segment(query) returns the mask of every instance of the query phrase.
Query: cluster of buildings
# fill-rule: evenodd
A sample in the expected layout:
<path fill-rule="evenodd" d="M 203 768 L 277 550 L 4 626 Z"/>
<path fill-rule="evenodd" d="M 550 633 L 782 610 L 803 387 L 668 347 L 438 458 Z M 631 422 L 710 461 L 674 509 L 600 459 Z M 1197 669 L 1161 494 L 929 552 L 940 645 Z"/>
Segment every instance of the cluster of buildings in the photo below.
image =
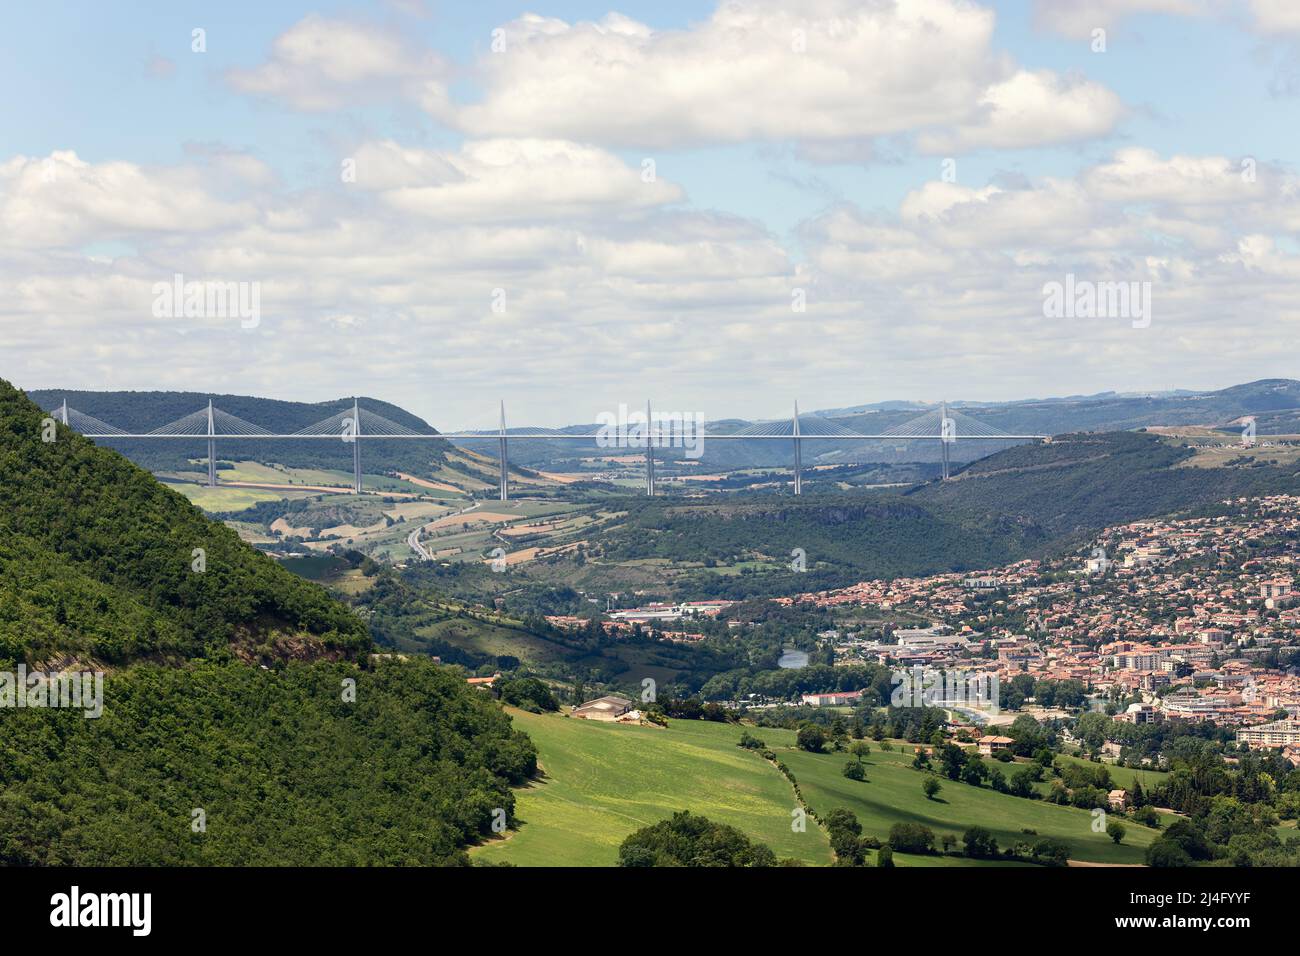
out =
<path fill-rule="evenodd" d="M 653 624 L 693 617 L 714 617 L 735 602 L 725 600 L 683 602 L 676 604 L 655 602 L 636 608 L 608 612 L 607 616 L 612 620 L 632 623 Z"/>
<path fill-rule="evenodd" d="M 605 633 L 611 636 L 630 634 L 636 626 L 651 628 L 663 639 L 679 643 L 693 643 L 703 640 L 703 635 L 689 626 L 692 620 L 715 617 L 735 602 L 726 600 L 681 602 L 676 604 L 653 602 L 637 608 L 606 612 L 606 620 L 600 621 L 600 625 Z M 567 631 L 579 631 L 592 625 L 590 619 L 574 615 L 547 615 L 546 620 L 555 627 Z"/>
<path fill-rule="evenodd" d="M 1137 725 L 1166 719 L 1203 720 L 1241 728 L 1240 740 L 1253 746 L 1300 746 L 1300 669 L 1286 665 L 1292 649 L 1300 650 L 1300 591 L 1297 587 L 1300 497 L 1274 497 L 1223 502 L 1225 514 L 1213 517 L 1149 520 L 1107 529 L 1086 556 L 1054 561 L 1026 561 L 979 573 L 866 581 L 844 588 L 776 600 L 851 613 L 861 607 L 865 617 L 895 616 L 932 622 L 925 628 L 899 628 L 883 635 L 833 631 L 837 663 L 874 662 L 993 671 L 1003 683 L 1022 673 L 1044 680 L 1078 680 L 1092 696 L 1137 700 L 1117 717 Z"/>

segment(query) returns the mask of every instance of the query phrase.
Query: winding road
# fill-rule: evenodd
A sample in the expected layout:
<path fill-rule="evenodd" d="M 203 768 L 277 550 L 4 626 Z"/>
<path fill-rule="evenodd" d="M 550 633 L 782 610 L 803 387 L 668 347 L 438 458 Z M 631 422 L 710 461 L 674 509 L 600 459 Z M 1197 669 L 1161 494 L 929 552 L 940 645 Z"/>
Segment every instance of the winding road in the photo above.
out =
<path fill-rule="evenodd" d="M 415 554 L 422 560 L 430 561 L 434 559 L 432 553 L 420 543 L 420 534 L 425 525 L 419 525 L 407 537 L 407 543 Z M 442 518 L 458 516 L 474 510 L 480 507 L 480 503 L 476 502 L 471 505 L 446 515 L 440 516 L 439 521 Z"/>

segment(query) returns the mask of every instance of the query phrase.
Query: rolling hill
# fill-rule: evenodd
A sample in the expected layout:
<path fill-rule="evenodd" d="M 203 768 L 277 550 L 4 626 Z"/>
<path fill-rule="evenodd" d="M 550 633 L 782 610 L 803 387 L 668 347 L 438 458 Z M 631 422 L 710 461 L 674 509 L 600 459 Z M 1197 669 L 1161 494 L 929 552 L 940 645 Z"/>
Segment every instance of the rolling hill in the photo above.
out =
<path fill-rule="evenodd" d="M 1298 492 L 1300 477 L 1295 461 L 1272 464 L 1265 458 L 1229 467 L 1187 467 L 1197 453 L 1178 441 L 1144 432 L 1068 434 L 1050 442 L 1010 448 L 957 470 L 952 481 L 918 484 L 906 489 L 811 493 L 802 496 L 742 495 L 704 499 L 628 498 L 616 517 L 583 529 L 587 558 L 582 568 L 570 567 L 564 583 L 594 590 L 657 586 L 685 597 L 739 598 L 820 590 L 874 577 L 912 576 L 983 569 L 1080 546 L 1101 528 L 1149 517 L 1212 507 L 1228 497 Z M 801 548 L 806 558 L 806 573 L 792 570 L 791 553 Z"/>
<path fill-rule="evenodd" d="M 791 857 L 812 864 L 828 864 L 831 859 L 828 841 L 813 820 L 802 834 L 791 831 L 791 811 L 796 805 L 791 787 L 768 763 L 736 746 L 740 731 L 733 725 L 696 721 L 672 721 L 667 729 L 610 724 L 512 711 L 515 720 L 537 743 L 544 777 L 518 792 L 518 814 L 524 826 L 506 839 L 488 842 L 472 852 L 476 858 L 525 866 L 611 866 L 617 863 L 619 843 L 630 833 L 684 808 L 735 827 L 772 848 L 778 857 Z M 793 739 L 793 731 L 774 731 L 774 735 Z"/>
<path fill-rule="evenodd" d="M 0 706 L 0 865 L 464 865 L 466 847 L 492 831 L 493 820 L 513 821 L 513 787 L 535 771 L 535 749 L 493 701 L 465 683 L 463 672 L 425 660 L 372 659 L 366 623 L 319 587 L 288 572 L 116 452 L 100 447 L 61 426 L 51 430 L 42 410 L 7 383 L 0 383 L 0 670 L 7 678 L 8 706 Z M 56 672 L 98 674 L 98 707 L 60 705 L 51 687 Z M 24 707 L 12 705 L 18 666 L 29 667 Z"/>
<path fill-rule="evenodd" d="M 210 398 L 217 409 L 276 434 L 292 434 L 352 409 L 352 397 L 317 403 L 295 402 L 241 395 L 188 392 L 141 392 L 44 389 L 30 392 L 30 399 L 55 414 L 66 400 L 69 407 L 130 433 L 143 434 L 206 408 Z M 368 476 L 405 474 L 422 481 L 431 479 L 467 494 L 494 485 L 497 465 L 445 442 L 371 439 L 363 444 L 363 468 Z M 351 445 L 338 441 L 277 439 L 273 441 L 227 439 L 217 442 L 217 458 L 222 462 L 248 462 L 279 466 L 301 473 L 316 473 L 317 483 L 347 486 L 353 465 Z M 205 466 L 196 469 L 192 460 L 207 458 L 206 439 L 198 435 L 192 440 L 96 439 L 101 446 L 113 448 L 146 469 L 159 474 L 191 473 L 196 479 Z M 361 408 L 397 425 L 426 435 L 438 429 L 396 405 L 365 396 L 357 398 Z M 516 472 L 518 480 L 537 481 L 537 477 Z"/>
<path fill-rule="evenodd" d="M 926 775 L 909 767 L 912 755 L 900 748 L 885 753 L 875 742 L 867 762 L 867 782 L 852 781 L 841 774 L 846 754 L 812 754 L 794 748 L 795 731 L 693 720 L 670 720 L 667 728 L 638 727 L 511 711 L 515 720 L 536 743 L 543 776 L 517 792 L 522 830 L 503 839 L 491 840 L 472 851 L 474 858 L 523 866 L 612 866 L 617 862 L 619 844 L 630 833 L 684 809 L 736 827 L 752 839 L 768 844 L 777 855 L 823 866 L 832 860 L 825 835 L 811 816 L 803 833 L 791 830 L 791 812 L 797 804 L 790 783 L 767 759 L 736 746 L 743 730 L 760 737 L 797 778 L 804 801 L 821 818 L 839 806 L 853 810 L 867 835 L 885 842 L 894 823 L 919 823 L 930 827 L 938 837 L 977 825 L 991 830 L 1002 848 L 1029 839 L 1024 830 L 1066 842 L 1072 859 L 1096 863 L 1141 864 L 1145 848 L 1159 832 L 1131 823 L 1121 845 L 1093 829 L 1091 812 L 1023 798 L 944 779 L 938 800 L 927 800 L 920 786 Z M 899 866 L 1000 866 L 1010 862 L 935 855 L 895 854 Z"/>
<path fill-rule="evenodd" d="M 0 382 L 0 660 L 33 662 L 59 656 L 123 664 L 139 658 L 191 657 L 215 648 L 235 645 L 248 655 L 357 657 L 370 649 L 365 625 L 321 589 L 302 580 L 242 543 L 233 531 L 206 519 L 200 511 L 117 453 L 101 448 L 62 426 L 42 440 L 44 413 L 12 386 Z"/>

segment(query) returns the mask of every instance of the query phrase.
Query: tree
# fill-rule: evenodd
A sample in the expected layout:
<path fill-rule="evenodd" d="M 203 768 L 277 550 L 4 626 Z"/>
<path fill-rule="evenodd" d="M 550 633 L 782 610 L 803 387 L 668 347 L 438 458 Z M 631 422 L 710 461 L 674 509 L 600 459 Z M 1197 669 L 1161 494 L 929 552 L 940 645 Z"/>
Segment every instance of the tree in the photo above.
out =
<path fill-rule="evenodd" d="M 982 786 L 988 774 L 988 769 L 978 754 L 971 754 L 967 760 L 961 772 L 961 781 L 974 786 Z"/>
<path fill-rule="evenodd" d="M 1214 853 L 1202 830 L 1191 819 L 1180 819 L 1169 827 L 1157 842 L 1166 841 L 1172 842 L 1178 846 L 1184 854 L 1194 860 L 1210 860 Z"/>
<path fill-rule="evenodd" d="M 967 856 L 978 859 L 985 859 L 995 857 L 997 853 L 997 843 L 991 832 L 982 827 L 973 826 L 964 831 L 963 840 Z"/>
<path fill-rule="evenodd" d="M 1160 826 L 1160 817 L 1153 807 L 1148 805 L 1139 807 L 1133 814 L 1134 821 L 1146 826 L 1158 829 Z"/>
<path fill-rule="evenodd" d="M 994 766 L 989 768 L 988 774 L 989 778 L 989 783 L 992 789 L 998 792 L 1004 793 L 1008 791 L 1008 787 L 1005 776 L 1000 768 Z"/>
<path fill-rule="evenodd" d="M 1063 841 L 1052 838 L 1045 838 L 1035 842 L 1031 850 L 1031 854 L 1035 860 L 1048 865 L 1059 866 L 1067 866 L 1071 847 Z"/>
<path fill-rule="evenodd" d="M 1147 849 L 1144 860 L 1149 867 L 1186 867 L 1191 865 L 1191 859 L 1176 842 L 1161 838 L 1152 843 Z"/>
<path fill-rule="evenodd" d="M 832 849 L 838 864 L 860 866 L 864 859 L 862 842 L 860 839 L 861 825 L 852 811 L 841 807 L 830 811 L 823 820 L 823 824 L 829 836 Z"/>
<path fill-rule="evenodd" d="M 898 852 L 915 853 L 929 853 L 933 851 L 935 841 L 934 832 L 924 825 L 903 822 L 894 824 L 889 831 L 888 844 Z"/>
<path fill-rule="evenodd" d="M 1113 721 L 1104 713 L 1092 711 L 1084 714 L 1078 719 L 1075 729 L 1075 735 L 1093 749 L 1101 748 L 1115 725 Z"/>
<path fill-rule="evenodd" d="M 927 777 L 924 781 L 922 787 L 924 793 L 927 799 L 933 800 L 942 788 L 938 780 L 933 777 Z"/>
<path fill-rule="evenodd" d="M 944 745 L 939 751 L 942 772 L 951 780 L 959 780 L 967 758 L 964 750 L 956 745 L 950 743 Z"/>
<path fill-rule="evenodd" d="M 814 724 L 806 724 L 797 732 L 797 745 L 799 749 L 814 753 L 822 753 L 825 747 L 826 737 L 823 729 Z"/>
<path fill-rule="evenodd" d="M 760 867 L 775 866 L 777 861 L 774 852 L 764 844 L 754 842 L 738 829 L 686 811 L 678 811 L 671 818 L 636 831 L 628 836 L 619 848 L 619 866 Z"/>
<path fill-rule="evenodd" d="M 858 763 L 862 763 L 865 757 L 869 755 L 871 751 L 870 745 L 862 740 L 858 740 L 850 745 L 850 751 L 857 759 Z"/>
<path fill-rule="evenodd" d="M 1115 844 L 1120 844 L 1126 833 L 1126 829 L 1122 824 L 1117 821 L 1112 820 L 1107 823 L 1106 828 L 1107 833 Z"/>
<path fill-rule="evenodd" d="M 555 711 L 559 709 L 559 703 L 549 688 L 541 681 L 535 678 L 522 678 L 518 679 L 498 681 L 495 690 L 502 702 L 534 713 Z"/>
<path fill-rule="evenodd" d="M 852 761 L 848 761 L 845 765 L 842 772 L 846 778 L 857 781 L 864 781 L 867 777 L 863 766 L 860 762 Z"/>
<path fill-rule="evenodd" d="M 1009 786 L 1009 792 L 1013 795 L 1018 797 L 1027 798 L 1034 794 L 1033 775 L 1029 769 L 1022 769 L 1017 771 L 1012 775 Z"/>
<path fill-rule="evenodd" d="M 893 862 L 893 852 L 890 846 L 887 845 L 880 848 L 877 855 L 877 866 L 883 868 L 893 868 L 895 864 Z"/>
<path fill-rule="evenodd" d="M 830 735 L 833 745 L 834 750 L 838 752 L 845 749 L 849 738 L 847 726 L 846 722 L 843 717 L 838 715 L 833 718 L 830 730 Z"/>
<path fill-rule="evenodd" d="M 825 824 L 828 830 L 844 829 L 850 832 L 855 836 L 860 836 L 862 828 L 854 812 L 846 808 L 838 807 L 829 812 L 825 818 Z"/>

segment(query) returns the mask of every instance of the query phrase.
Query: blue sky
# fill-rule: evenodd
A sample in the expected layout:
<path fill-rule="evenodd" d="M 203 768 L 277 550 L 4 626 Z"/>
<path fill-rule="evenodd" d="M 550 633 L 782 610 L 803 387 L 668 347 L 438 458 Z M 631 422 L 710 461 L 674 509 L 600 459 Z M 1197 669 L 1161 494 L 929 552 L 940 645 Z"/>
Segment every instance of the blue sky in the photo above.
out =
<path fill-rule="evenodd" d="M 398 24 L 403 32 L 465 64 L 489 46 L 491 30 L 528 9 L 571 21 L 597 20 L 613 9 L 660 29 L 684 28 L 712 12 L 711 3 L 553 3 L 538 8 L 498 2 L 428 4 L 425 16 L 404 16 L 395 8 L 348 3 L 232 2 L 220 4 L 152 2 L 124 5 L 57 2 L 27 5 L 10 11 L 9 39 L 0 71 L 6 89 L 32 92 L 0 100 L 0 154 L 42 154 L 72 146 L 89 160 L 127 159 L 146 164 L 182 160 L 186 144 L 217 141 L 256 153 L 290 181 L 305 184 L 334 170 L 321 168 L 319 139 L 358 128 L 416 143 L 453 143 L 457 137 L 415 110 L 390 104 L 347 111 L 336 123 L 232 94 L 222 86 L 221 72 L 262 61 L 275 37 L 312 12 Z M 1276 58 L 1269 40 L 1217 20 L 1139 13 L 1112 30 L 1105 55 L 1092 53 L 1088 44 L 1033 26 L 1030 2 L 989 3 L 998 14 L 996 44 L 1028 66 L 1083 73 L 1110 86 L 1138 111 L 1108 142 L 1038 150 L 985 151 L 963 158 L 969 176 L 982 181 L 1003 171 L 1067 175 L 1125 138 L 1167 152 L 1236 153 L 1285 162 L 1296 157 L 1300 126 L 1282 118 L 1294 114 L 1295 102 L 1268 95 Z M 684 149 L 674 160 L 673 174 L 697 203 L 761 219 L 785 230 L 803 219 L 820 194 L 788 185 L 783 177 L 823 183 L 832 193 L 865 205 L 894 205 L 919 180 L 934 176 L 935 160 L 896 153 L 893 160 L 862 166 L 811 167 L 791 157 L 789 149 L 744 147 Z M 176 76 L 162 83 L 146 69 L 153 57 L 166 57 L 176 64 Z M 190 54 L 190 31 L 197 25 L 208 30 L 208 52 L 202 57 Z"/>
<path fill-rule="evenodd" d="M 11 9 L 0 49 L 0 156 L 0 218 L 17 250 L 0 280 L 21 290 L 0 319 L 0 342 L 19 364 L 0 371 L 21 384 L 221 388 L 317 399 L 364 390 L 480 425 L 479 408 L 509 390 L 550 423 L 581 419 L 654 391 L 670 404 L 715 414 L 779 413 L 796 394 L 812 408 L 894 398 L 957 397 L 985 399 L 1130 388 L 1215 387 L 1289 371 L 1275 354 L 1218 343 L 1286 336 L 1294 323 L 1296 100 L 1284 88 L 1300 32 L 1278 0 L 1100 0 L 982 3 L 996 24 L 986 43 L 967 7 L 941 0 L 922 4 L 940 36 L 933 46 L 903 38 L 860 56 L 819 32 L 823 14 L 885 32 L 908 28 L 852 0 L 738 3 L 743 38 L 731 48 L 714 4 L 585 4 L 42 3 Z M 260 282 L 274 316 L 240 337 L 218 323 L 192 330 L 156 323 L 136 292 L 175 272 L 215 281 Z M 1105 281 L 1155 281 L 1161 313 L 1143 338 L 1127 323 L 1044 330 L 1035 289 L 1067 270 Z M 517 195 L 519 176 L 473 143 L 521 142 L 543 189 L 557 177 L 590 175 L 595 197 Z M 372 234 L 375 263 L 397 263 L 410 248 L 445 248 L 464 261 L 412 260 L 409 276 L 359 266 L 347 290 L 321 277 L 367 258 L 350 238 Z M 785 89 L 769 45 L 806 24 L 819 67 Z M 385 175 L 351 192 L 340 185 L 339 162 L 361 154 Z M 1244 156 L 1259 164 L 1261 189 L 1238 198 L 1206 177 L 1232 180 Z M 648 158 L 663 188 L 653 201 L 621 191 Z M 600 357 L 587 392 L 554 388 L 558 378 Z M 370 46 L 385 63 L 361 75 L 331 72 Z M 631 63 L 632 78 L 603 98 L 601 78 L 610 63 Z M 488 291 L 517 289 L 520 311 L 490 312 Z M 678 108 L 661 111 L 643 101 L 680 80 Z M 1004 101 L 987 91 L 1031 75 L 1041 78 Z M 296 36 L 324 47 L 320 57 L 283 54 Z M 810 289 L 808 311 L 789 315 L 788 288 Z M 215 335 L 230 360 L 215 370 L 203 357 Z M 957 193 L 936 186 L 947 158 L 955 161 Z M 84 333 L 100 344 L 74 354 L 57 344 Z M 1106 30 L 1106 52 L 1091 51 L 1088 23 Z M 503 27 L 510 49 L 494 56 L 491 31 Z M 474 353 L 490 341 L 507 371 Z M 205 30 L 206 53 L 191 52 L 192 29 Z M 449 396 L 429 397 L 430 378 L 446 380 Z M 403 67 L 388 70 L 385 50 L 400 50 Z M 556 22 L 546 29 L 521 19 L 528 12 Z M 881 65 L 899 44 L 909 59 Z M 673 356 L 646 368 L 645 352 Z M 589 259 L 570 263 L 571 242 Z"/>

